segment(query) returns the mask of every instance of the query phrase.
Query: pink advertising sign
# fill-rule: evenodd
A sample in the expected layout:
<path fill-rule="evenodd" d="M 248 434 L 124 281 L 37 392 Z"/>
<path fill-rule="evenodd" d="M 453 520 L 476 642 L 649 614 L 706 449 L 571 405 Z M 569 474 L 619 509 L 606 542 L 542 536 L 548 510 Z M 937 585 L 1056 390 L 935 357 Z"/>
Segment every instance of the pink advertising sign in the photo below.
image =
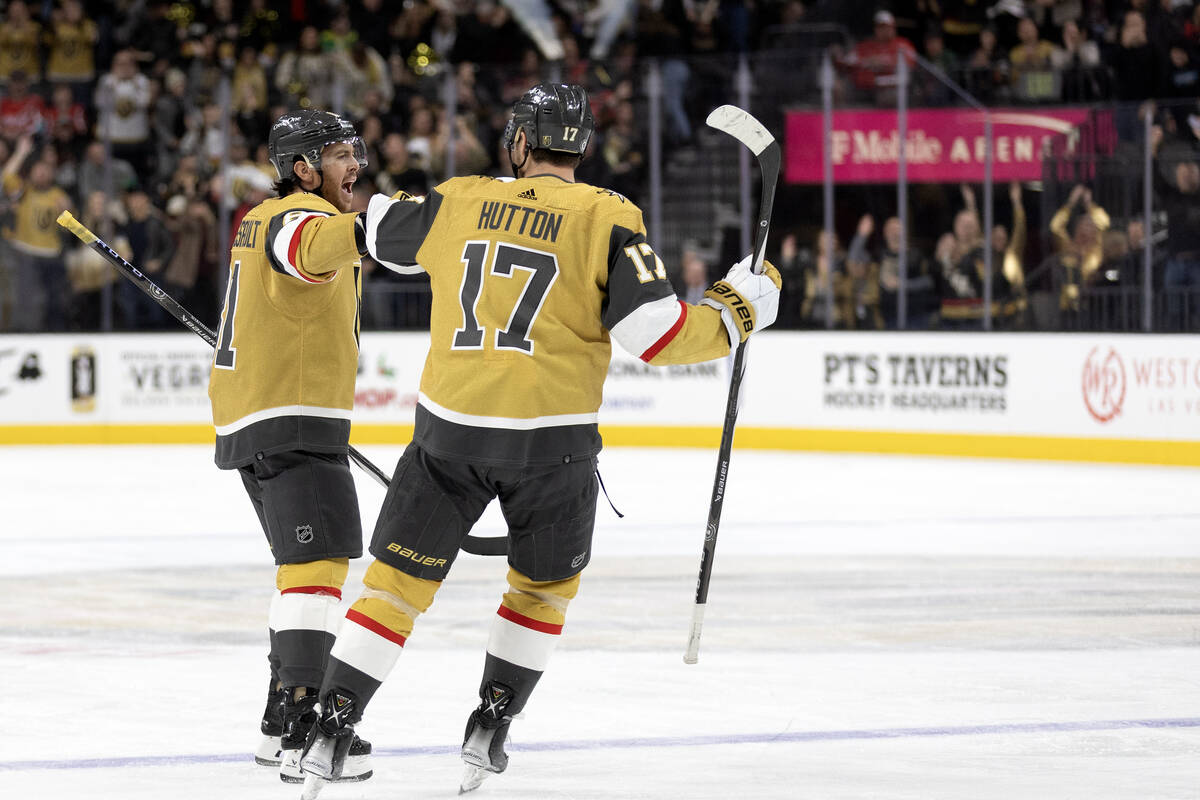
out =
<path fill-rule="evenodd" d="M 908 113 L 906 144 L 907 180 L 930 183 L 983 182 L 986 148 L 983 112 L 958 109 L 918 109 Z M 1034 180 L 1042 178 L 1042 157 L 1046 143 L 1059 137 L 1074 138 L 1078 127 L 1090 117 L 1087 109 L 1059 108 L 1039 108 L 1035 110 L 992 109 L 995 181 Z M 835 111 L 833 117 L 832 150 L 835 181 L 845 183 L 887 183 L 897 181 L 898 132 L 895 111 Z M 823 113 L 817 112 L 788 112 L 786 123 L 786 180 L 792 183 L 820 183 L 823 179 Z"/>

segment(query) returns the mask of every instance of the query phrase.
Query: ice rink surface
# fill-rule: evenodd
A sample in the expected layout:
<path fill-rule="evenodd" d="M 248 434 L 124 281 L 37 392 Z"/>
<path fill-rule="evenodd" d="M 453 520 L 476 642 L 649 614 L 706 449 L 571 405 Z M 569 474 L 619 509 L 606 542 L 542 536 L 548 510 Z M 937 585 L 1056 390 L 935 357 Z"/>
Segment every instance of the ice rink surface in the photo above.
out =
<path fill-rule="evenodd" d="M 474 793 L 478 800 L 628 798 L 961 798 L 1200 799 L 1200 471 L 1189 469 L 735 451 L 698 666 L 682 664 L 715 459 L 713 451 L 612 449 L 602 454 L 601 471 L 622 520 L 601 499 L 592 561 L 550 668 L 510 738 L 511 767 Z M 214 468 L 209 447 L 95 447 L 1 448 L 0 672 L 4 687 L 0 798 L 174 800 L 297 798 L 300 791 L 251 761 L 266 685 L 265 622 L 274 573 L 256 518 L 236 476 Z M 375 746 L 375 776 L 366 783 L 326 787 L 324 800 L 455 797 L 461 768 L 457 753 L 466 716 L 474 706 L 488 623 L 504 588 L 504 561 L 463 555 L 359 728 Z M 384 491 L 360 475 L 359 490 L 368 537 Z M 365 446 L 364 454 L 390 472 L 400 449 Z M 356 596 L 365 562 L 353 565 L 344 606 Z M 482 532 L 502 532 L 502 518 L 490 508 Z"/>

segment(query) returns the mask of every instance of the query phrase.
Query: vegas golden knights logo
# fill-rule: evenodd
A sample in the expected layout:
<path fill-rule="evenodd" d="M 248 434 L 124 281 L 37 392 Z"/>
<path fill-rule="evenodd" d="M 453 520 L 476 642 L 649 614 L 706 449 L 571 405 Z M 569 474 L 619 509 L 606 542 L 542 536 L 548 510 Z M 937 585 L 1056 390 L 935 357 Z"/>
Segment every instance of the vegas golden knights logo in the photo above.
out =
<path fill-rule="evenodd" d="M 71 372 L 70 380 L 72 409 L 76 412 L 84 413 L 94 412 L 96 403 L 96 359 L 94 351 L 88 347 L 79 347 L 72 351 L 70 364 Z"/>

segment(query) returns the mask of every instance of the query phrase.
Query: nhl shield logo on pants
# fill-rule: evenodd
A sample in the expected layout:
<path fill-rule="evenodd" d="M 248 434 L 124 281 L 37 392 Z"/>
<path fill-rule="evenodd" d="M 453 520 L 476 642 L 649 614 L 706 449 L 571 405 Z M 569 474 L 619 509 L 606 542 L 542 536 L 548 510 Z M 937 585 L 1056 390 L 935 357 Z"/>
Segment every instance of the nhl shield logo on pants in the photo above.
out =
<path fill-rule="evenodd" d="M 297 541 L 302 544 L 306 544 L 312 542 L 314 537 L 312 526 L 307 524 L 296 526 L 295 531 Z"/>

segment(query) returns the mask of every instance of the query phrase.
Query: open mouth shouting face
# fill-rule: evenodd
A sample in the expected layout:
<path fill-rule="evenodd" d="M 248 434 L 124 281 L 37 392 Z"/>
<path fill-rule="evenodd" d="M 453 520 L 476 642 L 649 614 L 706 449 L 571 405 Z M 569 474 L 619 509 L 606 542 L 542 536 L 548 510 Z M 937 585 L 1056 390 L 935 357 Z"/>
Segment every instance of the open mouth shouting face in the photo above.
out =
<path fill-rule="evenodd" d="M 337 142 L 327 146 L 322 153 L 321 164 L 323 179 L 321 194 L 341 212 L 351 211 L 353 204 L 353 186 L 357 180 L 360 166 L 352 144 L 348 142 Z"/>

